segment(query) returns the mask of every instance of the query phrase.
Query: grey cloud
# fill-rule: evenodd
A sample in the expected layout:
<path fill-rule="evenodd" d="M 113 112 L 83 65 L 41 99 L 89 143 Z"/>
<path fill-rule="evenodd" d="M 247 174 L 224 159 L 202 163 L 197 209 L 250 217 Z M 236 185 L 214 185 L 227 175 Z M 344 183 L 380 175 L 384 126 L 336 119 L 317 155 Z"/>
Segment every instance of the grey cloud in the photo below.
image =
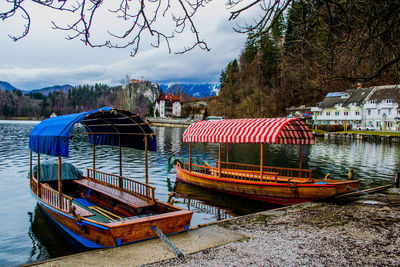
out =
<path fill-rule="evenodd" d="M 140 51 L 135 58 L 128 57 L 130 49 L 113 50 L 109 49 L 91 49 L 76 41 L 70 42 L 61 38 L 62 33 L 51 31 L 47 33 L 42 27 L 39 32 L 33 30 L 31 36 L 12 45 L 5 41 L 8 37 L 0 30 L 0 38 L 7 47 L 1 52 L 0 79 L 9 82 L 18 88 L 26 90 L 61 84 L 77 85 L 82 84 L 91 84 L 99 82 L 115 85 L 120 84 L 121 79 L 127 74 L 134 78 L 142 78 L 156 82 L 182 81 L 193 82 L 217 82 L 222 69 L 232 60 L 238 56 L 247 36 L 235 33 L 232 29 L 234 23 L 228 21 L 229 12 L 225 10 L 223 1 L 211 1 L 198 15 L 196 19 L 201 36 L 208 42 L 211 52 L 206 52 L 197 48 L 183 55 L 168 54 L 165 45 L 158 49 L 153 48 L 149 45 L 142 45 Z M 176 48 L 183 47 L 190 44 L 193 36 L 182 35 L 172 40 L 171 45 Z"/>

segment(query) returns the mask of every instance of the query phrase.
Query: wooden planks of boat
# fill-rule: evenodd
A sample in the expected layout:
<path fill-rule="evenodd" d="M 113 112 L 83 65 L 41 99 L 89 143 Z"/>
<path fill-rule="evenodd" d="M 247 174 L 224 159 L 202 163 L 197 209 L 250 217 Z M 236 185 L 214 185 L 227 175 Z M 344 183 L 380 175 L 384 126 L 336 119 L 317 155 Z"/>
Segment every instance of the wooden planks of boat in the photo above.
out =
<path fill-rule="evenodd" d="M 187 163 L 184 167 L 177 163 L 176 168 L 177 180 L 194 185 L 217 191 L 261 201 L 282 205 L 288 205 L 327 198 L 339 194 L 356 191 L 359 185 L 359 180 L 342 180 L 318 179 L 295 177 L 299 173 L 312 173 L 307 170 L 287 169 L 283 168 L 276 169 L 276 172 L 266 172 L 261 176 L 259 171 L 241 171 L 233 169 L 221 169 L 221 174 L 219 175 L 218 168 L 207 166 L 192 165 L 191 172 Z M 290 176 L 283 176 L 283 172 L 289 173 Z M 265 166 L 266 170 L 274 168 Z"/>

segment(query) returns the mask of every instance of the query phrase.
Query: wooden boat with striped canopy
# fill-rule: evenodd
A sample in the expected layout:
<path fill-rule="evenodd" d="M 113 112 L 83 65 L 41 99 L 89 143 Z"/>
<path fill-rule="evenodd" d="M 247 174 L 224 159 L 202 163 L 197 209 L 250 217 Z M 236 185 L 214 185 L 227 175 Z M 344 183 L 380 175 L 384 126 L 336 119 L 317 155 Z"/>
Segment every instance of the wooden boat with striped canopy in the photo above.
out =
<path fill-rule="evenodd" d="M 314 144 L 315 140 L 311 130 L 303 121 L 297 118 L 280 118 L 276 119 L 260 118 L 258 119 L 243 119 L 200 121 L 193 124 L 186 129 L 183 136 L 184 142 L 189 142 L 189 157 L 188 162 L 175 160 L 177 180 L 194 185 L 230 194 L 281 205 L 287 205 L 327 198 L 332 196 L 357 190 L 359 186 L 359 180 L 332 180 L 329 175 L 316 179 L 312 177 L 312 170 L 302 169 L 302 146 Z M 263 166 L 263 144 L 289 144 L 300 145 L 300 159 L 298 168 L 290 168 Z M 260 143 L 260 165 L 253 165 L 229 162 L 229 146 L 233 143 Z M 197 142 L 219 143 L 218 161 L 213 168 L 208 164 L 193 164 L 191 154 L 191 144 Z M 226 144 L 226 162 L 221 160 L 221 144 Z"/>
<path fill-rule="evenodd" d="M 128 111 L 105 107 L 93 111 L 54 117 L 43 121 L 34 128 L 30 135 L 30 186 L 32 194 L 45 215 L 60 228 L 84 247 L 95 248 L 120 246 L 125 244 L 156 237 L 159 229 L 165 234 L 171 234 L 188 230 L 193 212 L 155 199 L 155 188 L 149 184 L 148 169 L 148 151 L 157 151 L 155 132 L 139 116 Z M 68 163 L 61 163 L 61 157 L 69 157 L 69 141 L 72 131 L 80 122 L 88 133 L 89 143 L 93 145 L 93 168 L 88 168 L 84 176 Z M 127 147 L 145 150 L 145 183 L 122 176 L 122 147 Z M 120 159 L 119 170 L 119 174 L 110 174 L 96 169 L 96 145 L 118 146 Z M 58 157 L 58 164 L 40 163 L 40 154 L 45 154 Z M 33 167 L 33 152 L 37 153 L 37 166 Z"/>

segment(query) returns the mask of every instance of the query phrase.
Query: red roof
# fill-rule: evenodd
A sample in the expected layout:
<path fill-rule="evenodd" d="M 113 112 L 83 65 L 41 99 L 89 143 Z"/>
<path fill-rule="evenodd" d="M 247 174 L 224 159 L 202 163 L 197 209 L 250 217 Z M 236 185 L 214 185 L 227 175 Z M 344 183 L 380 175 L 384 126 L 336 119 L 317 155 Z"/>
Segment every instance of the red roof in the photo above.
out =
<path fill-rule="evenodd" d="M 306 125 L 304 121 L 297 118 L 257 118 L 253 119 L 242 119 L 222 120 L 200 121 L 193 124 L 186 129 L 184 133 L 184 142 L 199 142 L 222 143 L 260 143 L 283 144 L 314 144 L 314 137 L 310 128 Z"/>
<path fill-rule="evenodd" d="M 157 100 L 161 100 L 176 101 L 181 101 L 181 97 L 172 95 L 165 95 L 162 93 L 161 92 Z"/>

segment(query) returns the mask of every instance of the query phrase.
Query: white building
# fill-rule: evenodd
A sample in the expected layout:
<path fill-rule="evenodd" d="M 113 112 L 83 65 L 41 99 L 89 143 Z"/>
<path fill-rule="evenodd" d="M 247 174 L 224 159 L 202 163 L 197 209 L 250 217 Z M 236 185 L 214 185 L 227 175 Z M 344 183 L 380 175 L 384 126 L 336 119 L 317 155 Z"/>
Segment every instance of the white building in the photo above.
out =
<path fill-rule="evenodd" d="M 365 102 L 363 106 L 363 128 L 367 129 L 380 130 L 399 130 L 400 117 L 399 102 L 400 96 L 399 90 L 400 86 L 396 85 L 390 85 L 386 86 L 380 86 L 374 87 L 372 93 Z"/>
<path fill-rule="evenodd" d="M 395 85 L 390 85 L 386 86 L 381 86 L 366 88 L 359 88 L 354 90 L 350 90 L 346 92 L 338 92 L 328 93 L 324 99 L 319 103 L 317 107 L 312 107 L 311 111 L 313 115 L 314 124 L 318 125 L 341 124 L 351 125 L 353 129 L 391 130 L 399 130 L 400 126 L 399 95 L 399 86 Z"/>
<path fill-rule="evenodd" d="M 181 115 L 181 111 L 182 107 L 181 103 L 181 99 L 179 96 L 165 95 L 164 93 L 160 93 L 158 97 L 155 102 L 154 115 L 155 117 L 157 112 L 158 112 L 160 117 L 163 118 L 176 116 L 174 117 L 180 117 Z"/>
<path fill-rule="evenodd" d="M 358 89 L 345 92 L 336 92 L 328 93 L 324 99 L 319 103 L 317 107 L 312 107 L 311 111 L 313 115 L 314 124 L 318 125 L 320 124 L 324 125 L 337 124 L 345 124 L 350 125 L 354 129 L 358 129 L 362 127 L 363 123 L 363 111 L 362 107 L 363 103 L 367 97 L 371 94 L 373 88 L 358 88 Z"/>

